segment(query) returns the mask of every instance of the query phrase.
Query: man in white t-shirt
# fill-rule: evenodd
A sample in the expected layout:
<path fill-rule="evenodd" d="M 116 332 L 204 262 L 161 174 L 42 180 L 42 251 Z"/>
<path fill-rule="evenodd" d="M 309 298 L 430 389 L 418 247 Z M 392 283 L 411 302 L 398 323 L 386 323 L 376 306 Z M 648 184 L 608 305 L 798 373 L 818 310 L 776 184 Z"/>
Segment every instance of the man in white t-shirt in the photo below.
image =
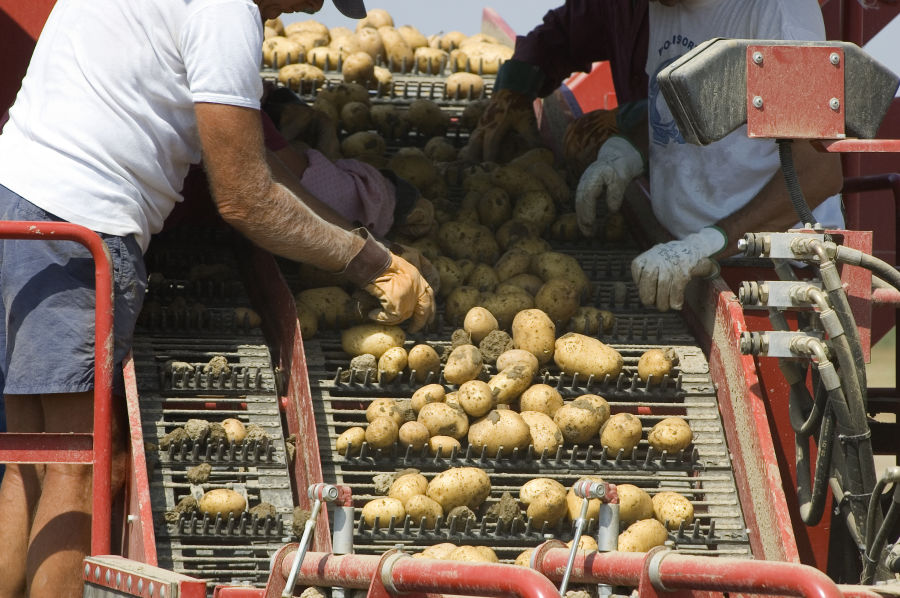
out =
<path fill-rule="evenodd" d="M 747 232 L 758 230 L 785 230 L 797 222 L 781 172 L 776 141 L 747 138 L 746 126 L 705 147 L 685 143 L 659 90 L 657 76 L 661 69 L 706 40 L 717 37 L 798 40 L 824 40 L 825 34 L 821 10 L 815 0 L 650 0 L 648 57 L 646 71 L 650 80 L 649 99 L 649 167 L 652 207 L 657 218 L 678 240 L 652 247 L 632 262 L 632 273 L 643 303 L 664 310 L 682 308 L 685 287 L 692 276 L 706 272 L 709 257 L 736 254 L 736 242 Z M 597 198 L 604 197 L 611 212 L 619 208 L 626 183 L 645 170 L 642 155 L 626 139 L 614 137 L 601 148 L 597 161 L 586 170 L 575 196 L 582 230 L 590 230 Z M 808 142 L 793 143 L 794 162 L 806 198 L 820 223 L 832 227 L 844 226 L 838 194 L 842 184 L 840 157 L 816 152 Z"/>
<path fill-rule="evenodd" d="M 70 221 L 97 231 L 109 246 L 115 273 L 115 359 L 118 364 L 128 349 L 146 284 L 142 253 L 177 201 L 189 165 L 203 158 L 218 211 L 223 219 L 258 245 L 278 255 L 337 272 L 378 298 L 382 306 L 371 317 L 390 324 L 412 318 L 411 329 L 421 328 L 433 315 L 433 292 L 415 268 L 362 231 L 358 235 L 323 221 L 295 194 L 274 181 L 266 163 L 260 119 L 262 22 L 286 12 L 319 10 L 323 0 L 58 0 L 47 20 L 0 139 L 0 220 Z M 91 432 L 93 404 L 93 266 L 85 250 L 73 242 L 0 240 L 0 367 L 8 429 L 14 432 Z M 90 544 L 91 472 L 87 466 L 49 464 L 45 466 L 9 465 L 0 489 L 0 596 L 81 596 L 80 563 Z M 344 14 L 358 19 L 366 15 L 362 0 L 333 0 Z M 122 472 L 114 467 L 112 492 L 122 483 Z"/>

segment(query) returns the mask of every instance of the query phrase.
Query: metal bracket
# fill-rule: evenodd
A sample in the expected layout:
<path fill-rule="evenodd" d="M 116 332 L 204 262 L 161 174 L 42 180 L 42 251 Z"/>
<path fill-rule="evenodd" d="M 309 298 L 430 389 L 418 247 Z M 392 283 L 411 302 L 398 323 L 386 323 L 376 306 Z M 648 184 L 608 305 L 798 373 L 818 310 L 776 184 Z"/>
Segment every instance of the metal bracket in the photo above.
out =
<path fill-rule="evenodd" d="M 747 233 L 743 239 L 738 240 L 738 249 L 744 252 L 747 257 L 767 257 L 773 259 L 788 259 L 818 261 L 818 257 L 813 253 L 797 253 L 791 245 L 797 238 L 810 239 L 816 239 L 824 243 L 826 239 L 824 234 L 819 233 L 793 232 L 782 233 L 776 232 L 760 232 L 758 233 Z"/>
<path fill-rule="evenodd" d="M 824 335 L 819 331 L 802 332 L 790 331 L 768 331 L 764 332 L 742 332 L 740 342 L 740 350 L 742 354 L 772 357 L 793 358 L 803 357 L 791 349 L 792 341 L 798 338 L 815 338 L 821 340 Z"/>
<path fill-rule="evenodd" d="M 810 308 L 810 305 L 798 304 L 793 300 L 792 291 L 799 286 L 814 286 L 821 289 L 823 284 L 819 281 L 743 281 L 738 291 L 738 299 L 746 309 L 785 308 Z"/>

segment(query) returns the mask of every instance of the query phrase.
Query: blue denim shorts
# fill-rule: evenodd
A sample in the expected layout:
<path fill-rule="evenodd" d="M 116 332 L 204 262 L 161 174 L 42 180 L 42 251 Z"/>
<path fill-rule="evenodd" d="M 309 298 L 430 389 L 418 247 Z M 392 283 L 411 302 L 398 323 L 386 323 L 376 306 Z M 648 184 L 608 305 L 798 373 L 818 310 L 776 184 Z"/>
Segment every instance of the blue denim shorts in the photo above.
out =
<path fill-rule="evenodd" d="M 20 240 L 0 239 L 0 382 L 4 394 L 39 394 L 84 392 L 94 388 L 94 345 L 95 297 L 94 264 L 89 250 L 79 243 L 70 241 Z M 99 234 L 108 246 L 114 272 L 114 383 L 118 394 L 124 391 L 120 364 L 131 346 L 135 324 L 143 302 L 146 288 L 146 273 L 141 248 L 133 236 L 123 237 Z M 17 221 L 57 221 L 61 220 L 0 185 L 0 220 Z"/>

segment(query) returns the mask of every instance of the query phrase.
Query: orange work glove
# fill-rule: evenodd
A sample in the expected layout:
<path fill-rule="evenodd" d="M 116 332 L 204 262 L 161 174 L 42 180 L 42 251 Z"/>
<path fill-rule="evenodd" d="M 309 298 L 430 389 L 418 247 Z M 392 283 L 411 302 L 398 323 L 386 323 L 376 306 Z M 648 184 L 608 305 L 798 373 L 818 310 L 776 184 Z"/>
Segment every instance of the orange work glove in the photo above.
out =
<path fill-rule="evenodd" d="M 372 310 L 369 314 L 370 318 L 378 322 L 390 325 L 395 325 L 411 317 L 409 332 L 416 332 L 434 320 L 435 308 L 433 291 L 416 267 L 398 255 L 392 254 L 389 267 L 363 288 L 381 302 L 381 309 Z"/>
<path fill-rule="evenodd" d="M 418 269 L 420 273 L 428 283 L 434 293 L 438 292 L 440 288 L 440 276 L 438 271 L 432 263 L 417 248 L 399 243 L 394 243 L 391 247 L 392 252 L 400 256 Z"/>

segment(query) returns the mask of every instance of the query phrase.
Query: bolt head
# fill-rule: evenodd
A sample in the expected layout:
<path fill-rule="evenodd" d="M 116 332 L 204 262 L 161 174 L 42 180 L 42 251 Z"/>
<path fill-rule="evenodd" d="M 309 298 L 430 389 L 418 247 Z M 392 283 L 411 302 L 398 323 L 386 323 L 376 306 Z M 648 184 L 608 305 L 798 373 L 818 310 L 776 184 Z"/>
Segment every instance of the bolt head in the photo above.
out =
<path fill-rule="evenodd" d="M 738 250 L 742 251 L 746 251 L 749 245 L 748 241 L 746 239 L 742 238 L 737 241 L 737 246 Z"/>
<path fill-rule="evenodd" d="M 840 101 L 836 98 L 831 98 L 829 102 L 829 105 L 831 109 L 836 111 L 840 109 Z"/>
<path fill-rule="evenodd" d="M 753 53 L 752 58 L 753 62 L 758 65 L 762 64 L 764 60 L 762 53 L 758 51 L 757 51 Z"/>
<path fill-rule="evenodd" d="M 764 104 L 763 99 L 761 96 L 755 96 L 752 101 L 753 106 L 758 109 L 762 108 Z"/>
<path fill-rule="evenodd" d="M 835 66 L 840 64 L 840 55 L 836 52 L 832 52 L 829 57 L 829 61 Z"/>

